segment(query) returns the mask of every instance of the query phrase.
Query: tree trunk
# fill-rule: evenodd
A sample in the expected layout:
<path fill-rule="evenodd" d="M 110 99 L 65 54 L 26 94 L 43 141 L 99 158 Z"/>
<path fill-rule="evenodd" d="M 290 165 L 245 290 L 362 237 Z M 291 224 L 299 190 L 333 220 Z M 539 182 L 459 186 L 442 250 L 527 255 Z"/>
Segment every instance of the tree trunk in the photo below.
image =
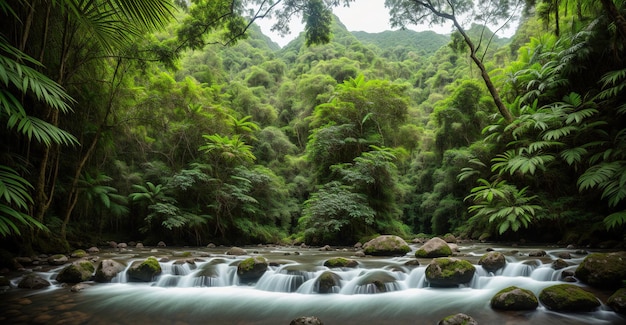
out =
<path fill-rule="evenodd" d="M 452 20 L 455 26 L 459 32 L 463 37 L 466 43 L 470 49 L 470 56 L 473 61 L 478 67 L 481 73 L 481 76 L 484 81 L 487 88 L 498 110 L 504 119 L 509 123 L 513 121 L 513 117 L 509 110 L 505 105 L 500 96 L 498 91 L 492 81 L 490 77 L 486 68 L 483 63 L 476 55 L 476 47 L 458 21 L 453 16 Z"/>
<path fill-rule="evenodd" d="M 626 20 L 622 14 L 619 11 L 614 2 L 610 0 L 601 0 L 602 6 L 603 4 L 604 9 L 612 20 L 613 20 L 616 25 L 618 32 L 621 36 L 621 37 L 626 43 Z"/>

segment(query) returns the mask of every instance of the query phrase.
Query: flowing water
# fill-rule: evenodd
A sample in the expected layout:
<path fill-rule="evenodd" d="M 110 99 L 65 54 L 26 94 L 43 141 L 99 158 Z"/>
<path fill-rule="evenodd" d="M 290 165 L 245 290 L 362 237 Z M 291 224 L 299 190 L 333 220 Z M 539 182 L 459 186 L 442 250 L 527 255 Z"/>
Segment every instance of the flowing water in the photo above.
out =
<path fill-rule="evenodd" d="M 151 249 L 120 252 L 104 251 L 99 254 L 99 259 L 113 258 L 128 263 L 150 256 L 159 258 L 168 257 L 170 261 L 161 261 L 162 274 L 151 283 L 131 283 L 124 271 L 109 284 L 89 283 L 89 287 L 79 292 L 71 292 L 69 287 L 56 283 L 54 279 L 60 268 L 45 271 L 33 270 L 54 283 L 49 289 L 38 290 L 10 289 L 0 295 L 4 301 L 0 304 L 0 324 L 32 323 L 51 324 L 288 324 L 291 320 L 300 316 L 317 316 L 326 324 L 435 324 L 443 317 L 460 312 L 470 315 L 481 324 L 626 324 L 626 319 L 604 305 L 610 292 L 597 291 L 582 284 L 577 284 L 594 293 L 604 304 L 593 312 L 569 313 L 552 312 L 541 306 L 534 311 L 504 312 L 491 309 L 490 300 L 499 290 L 514 285 L 533 291 L 537 296 L 543 288 L 560 283 L 563 271 L 573 271 L 585 256 L 572 254 L 569 267 L 555 271 L 550 264 L 563 249 L 545 249 L 549 254 L 542 258 L 528 257 L 528 252 L 538 248 L 495 248 L 507 254 L 507 266 L 493 274 L 476 265 L 476 273 L 471 282 L 458 288 L 430 288 L 423 274 L 430 259 L 420 259 L 420 266 L 408 266 L 407 261 L 414 260 L 412 252 L 403 257 L 385 258 L 372 257 L 354 258 L 352 249 L 324 252 L 314 249 L 278 247 L 247 247 L 249 253 L 266 257 L 272 263 L 265 274 L 254 284 L 241 284 L 236 273 L 237 264 L 247 256 L 236 257 L 225 255 L 226 248 L 207 249 L 203 248 Z M 330 293 L 320 294 L 317 280 L 323 273 L 331 270 L 340 280 Z M 461 246 L 461 257 L 475 264 L 488 246 L 480 244 Z M 360 262 L 357 268 L 328 268 L 322 265 L 327 259 L 338 256 L 352 258 Z M 12 280 L 14 287 L 19 277 Z"/>

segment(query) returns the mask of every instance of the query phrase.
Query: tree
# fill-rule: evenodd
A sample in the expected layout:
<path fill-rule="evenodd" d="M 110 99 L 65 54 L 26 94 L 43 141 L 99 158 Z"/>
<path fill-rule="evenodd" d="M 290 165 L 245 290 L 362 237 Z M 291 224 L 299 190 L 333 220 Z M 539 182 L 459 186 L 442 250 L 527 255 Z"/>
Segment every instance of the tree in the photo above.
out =
<path fill-rule="evenodd" d="M 450 1 L 438 0 L 434 1 L 406 0 L 386 0 L 385 4 L 390 10 L 392 26 L 399 27 L 405 27 L 410 24 L 416 24 L 424 22 L 428 22 L 431 24 L 441 24 L 446 21 L 450 21 L 461 35 L 464 41 L 469 48 L 470 53 L 470 57 L 477 66 L 498 110 L 504 119 L 508 122 L 513 121 L 513 116 L 502 100 L 483 62 L 483 58 L 479 56 L 479 50 L 483 44 L 482 37 L 476 45 L 459 21 L 459 17 L 464 14 L 473 14 L 474 2 L 465 0 Z M 503 0 L 499 1 L 489 2 L 490 5 L 484 5 L 482 9 L 481 16 L 485 22 L 492 21 L 504 18 L 510 18 L 512 9 L 516 8 L 518 1 L 512 1 Z M 490 44 L 485 44 L 486 48 Z"/>

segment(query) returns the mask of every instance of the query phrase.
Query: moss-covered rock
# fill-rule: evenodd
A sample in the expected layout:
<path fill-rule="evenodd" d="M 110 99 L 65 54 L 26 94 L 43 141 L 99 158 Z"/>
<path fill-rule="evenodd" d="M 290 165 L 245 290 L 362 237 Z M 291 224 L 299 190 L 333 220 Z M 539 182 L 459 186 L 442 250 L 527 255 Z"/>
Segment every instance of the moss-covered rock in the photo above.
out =
<path fill-rule="evenodd" d="M 490 303 L 492 308 L 503 310 L 535 310 L 538 306 L 538 302 L 537 298 L 532 291 L 513 286 L 503 289 L 493 296 Z"/>
<path fill-rule="evenodd" d="M 62 265 L 68 262 L 70 260 L 69 259 L 66 255 L 60 254 L 56 254 L 51 256 L 48 258 L 48 263 L 52 265 Z"/>
<path fill-rule="evenodd" d="M 62 269 L 57 276 L 56 281 L 63 283 L 77 283 L 89 280 L 94 272 L 95 269 L 93 264 L 89 261 L 85 260 L 76 261 Z"/>
<path fill-rule="evenodd" d="M 365 254 L 379 256 L 400 256 L 404 255 L 410 251 L 410 248 L 406 242 L 400 237 L 392 235 L 383 235 L 373 239 L 369 241 L 363 245 L 363 250 Z"/>
<path fill-rule="evenodd" d="M 575 275 L 581 281 L 595 287 L 604 288 L 614 288 L 620 286 L 625 278 L 626 280 L 626 252 L 620 252 L 616 253 L 594 253 L 587 255 L 583 261 L 576 270 Z"/>
<path fill-rule="evenodd" d="M 492 251 L 483 255 L 477 263 L 482 266 L 487 272 L 495 272 L 500 269 L 506 265 L 506 260 L 504 254 L 500 252 Z"/>
<path fill-rule="evenodd" d="M 433 259 L 426 269 L 425 273 L 427 281 L 434 287 L 451 287 L 470 282 L 474 276 L 475 268 L 470 262 L 455 258 L 443 257 Z"/>
<path fill-rule="evenodd" d="M 340 283 L 341 278 L 336 274 L 330 271 L 326 271 L 321 274 L 316 281 L 317 292 L 321 294 L 336 293 L 336 288 L 340 288 Z"/>
<path fill-rule="evenodd" d="M 97 282 L 104 283 L 109 282 L 121 272 L 123 272 L 126 267 L 125 265 L 117 261 L 110 259 L 106 259 L 99 263 L 95 273 L 94 280 Z"/>
<path fill-rule="evenodd" d="M 28 274 L 21 279 L 18 284 L 18 288 L 29 289 L 41 289 L 47 287 L 51 285 L 50 282 L 44 279 L 40 276 L 37 274 Z"/>
<path fill-rule="evenodd" d="M 444 318 L 440 321 L 439 320 L 438 325 L 478 325 L 478 322 L 472 318 L 472 317 L 462 313 L 458 313 L 458 314 L 448 316 Z"/>
<path fill-rule="evenodd" d="M 139 282 L 149 282 L 153 281 L 155 277 L 161 274 L 162 270 L 160 265 L 158 261 L 155 257 L 149 257 L 143 261 L 134 262 L 128 270 L 128 276 L 130 281 Z"/>
<path fill-rule="evenodd" d="M 85 257 L 89 255 L 85 250 L 81 249 L 78 249 L 74 251 L 69 255 L 73 258 L 81 258 Z"/>
<path fill-rule="evenodd" d="M 571 284 L 560 284 L 558 285 L 551 286 L 542 290 L 539 296 L 539 301 L 549 309 L 557 311 L 567 311 L 576 312 L 591 311 L 600 306 L 600 303 L 596 297 L 591 293 L 584 290 L 578 286 Z"/>
<path fill-rule="evenodd" d="M 415 257 L 420 258 L 431 258 L 451 256 L 452 254 L 452 250 L 444 240 L 438 237 L 434 237 L 428 241 L 415 252 Z"/>
<path fill-rule="evenodd" d="M 241 283 L 248 283 L 253 282 L 257 280 L 266 272 L 268 265 L 267 260 L 263 257 L 259 256 L 255 256 L 242 260 L 238 265 L 237 270 L 237 274 Z"/>
<path fill-rule="evenodd" d="M 344 258 L 345 257 L 336 257 L 327 260 L 324 262 L 324 266 L 331 268 L 341 268 L 345 267 L 350 268 L 355 268 L 358 266 L 358 262 L 356 260 Z"/>
<path fill-rule="evenodd" d="M 607 303 L 608 306 L 612 308 L 615 312 L 622 314 L 626 314 L 626 288 L 621 288 L 608 298 Z"/>

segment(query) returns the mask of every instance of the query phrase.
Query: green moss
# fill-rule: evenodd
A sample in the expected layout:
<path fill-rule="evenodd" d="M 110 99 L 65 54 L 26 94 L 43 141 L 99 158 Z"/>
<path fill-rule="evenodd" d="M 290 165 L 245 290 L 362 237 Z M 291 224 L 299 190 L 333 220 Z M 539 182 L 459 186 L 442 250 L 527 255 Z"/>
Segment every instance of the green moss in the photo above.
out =
<path fill-rule="evenodd" d="M 71 253 L 71 256 L 77 258 L 81 258 L 87 256 L 88 254 L 87 252 L 81 249 L 77 249 Z"/>
<path fill-rule="evenodd" d="M 335 257 L 337 258 L 332 258 L 326 261 L 325 260 L 324 266 L 331 268 L 344 267 L 354 267 L 355 261 L 346 258 L 340 257 Z"/>
<path fill-rule="evenodd" d="M 569 284 L 561 284 L 548 287 L 541 291 L 539 297 L 540 301 L 550 309 L 560 311 L 590 311 L 601 305 L 600 303 L 594 295 L 575 285 Z"/>
<path fill-rule="evenodd" d="M 513 310 L 532 310 L 538 307 L 538 300 L 532 291 L 514 286 L 511 286 L 499 291 L 491 300 L 491 306 L 496 309 Z"/>
<path fill-rule="evenodd" d="M 443 246 L 439 249 L 429 253 L 425 251 L 425 250 L 421 248 L 419 249 L 415 252 L 415 257 L 418 258 L 424 258 L 438 256 L 448 256 L 452 255 L 452 251 L 449 246 L 445 245 L 446 246 Z"/>
<path fill-rule="evenodd" d="M 247 258 L 240 262 L 238 268 L 242 271 L 249 271 L 253 270 L 256 263 L 263 263 L 267 264 L 267 260 L 263 257 L 257 256 L 258 257 L 253 257 Z"/>
<path fill-rule="evenodd" d="M 95 271 L 94 265 L 91 262 L 87 261 L 83 261 L 79 262 L 80 267 L 84 270 L 88 271 L 92 273 Z"/>

